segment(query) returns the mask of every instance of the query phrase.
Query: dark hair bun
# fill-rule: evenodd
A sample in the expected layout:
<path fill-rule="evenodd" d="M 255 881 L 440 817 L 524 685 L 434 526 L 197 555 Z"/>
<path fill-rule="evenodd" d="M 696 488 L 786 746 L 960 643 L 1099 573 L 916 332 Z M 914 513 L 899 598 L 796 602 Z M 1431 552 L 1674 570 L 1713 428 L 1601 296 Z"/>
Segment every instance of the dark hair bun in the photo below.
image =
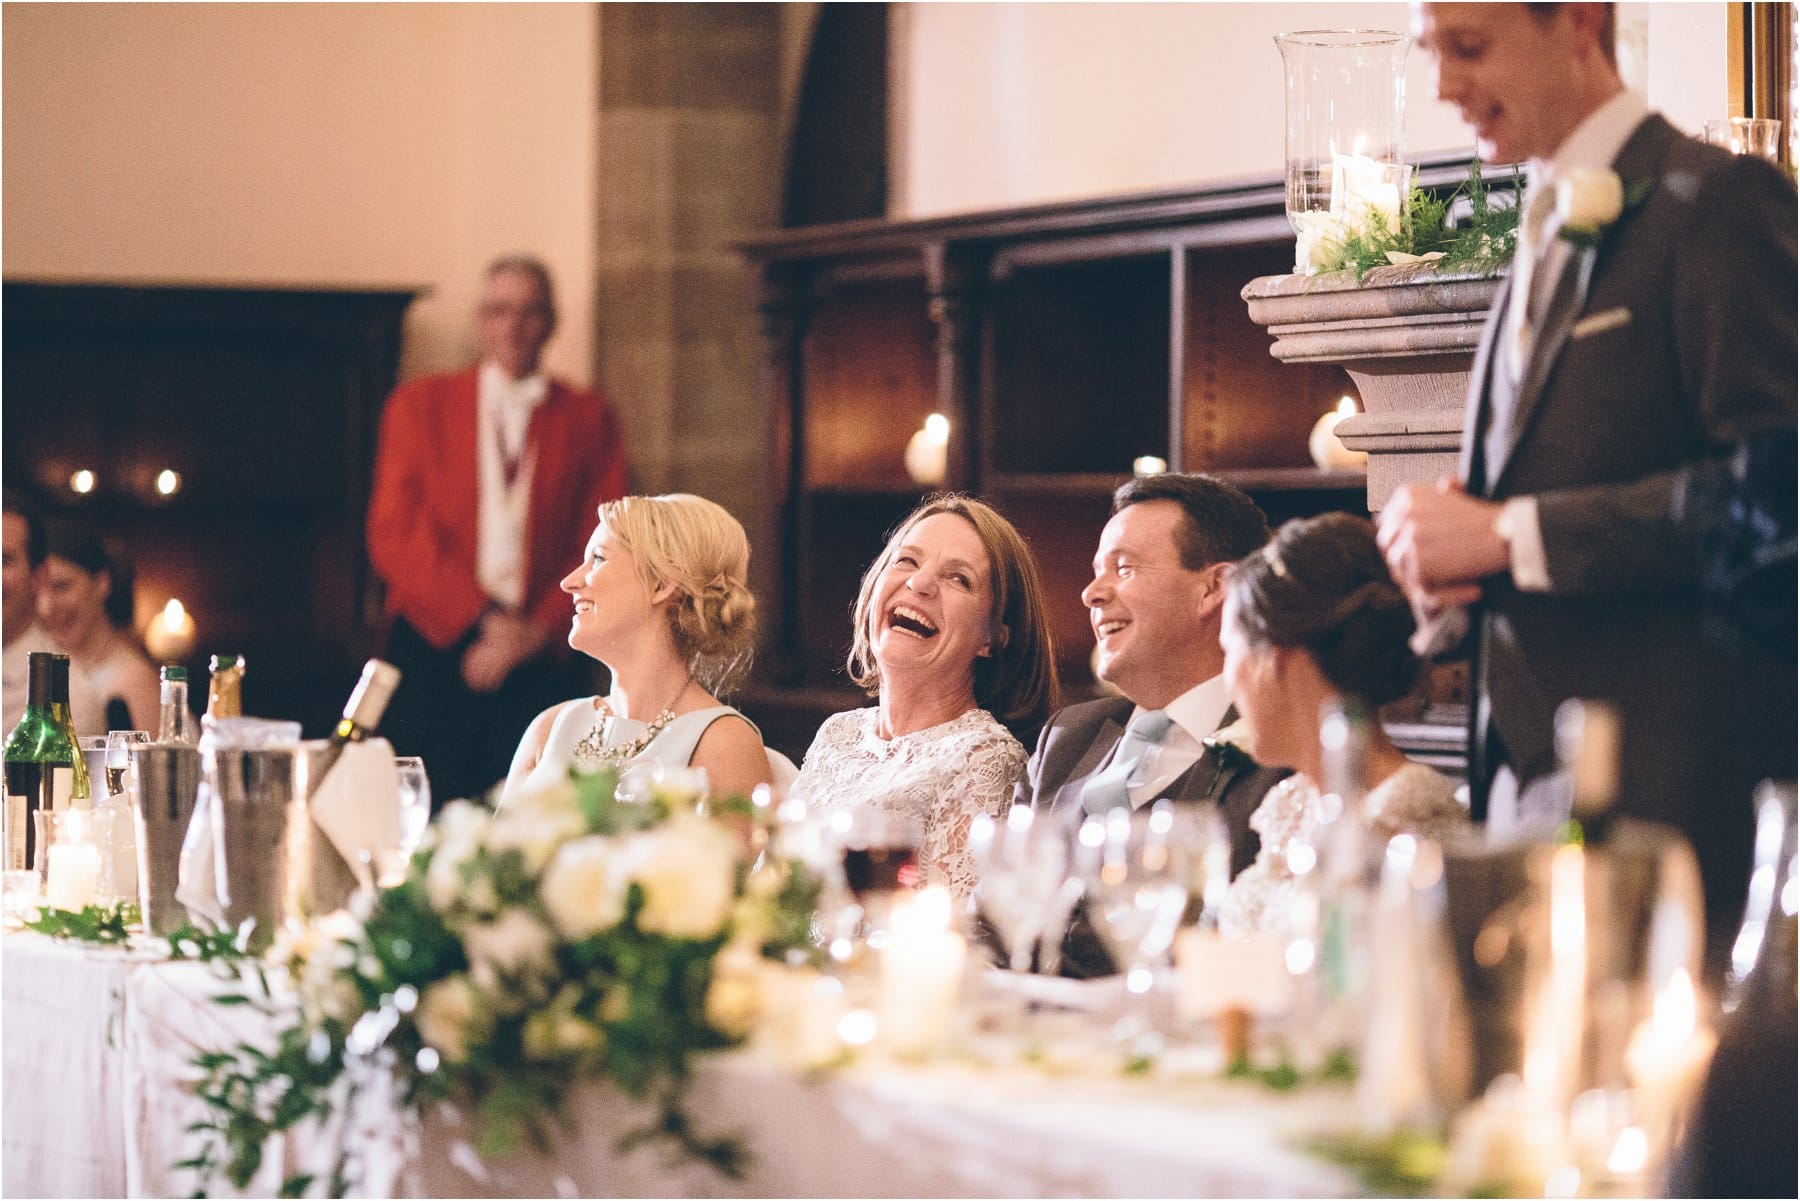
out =
<path fill-rule="evenodd" d="M 1408 601 L 1389 573 L 1369 521 L 1342 512 L 1286 523 L 1265 548 L 1244 558 L 1234 567 L 1229 585 L 1241 628 L 1258 644 L 1307 649 L 1328 681 L 1341 692 L 1379 706 L 1410 694 L 1423 666 L 1409 644 L 1416 625 Z"/>

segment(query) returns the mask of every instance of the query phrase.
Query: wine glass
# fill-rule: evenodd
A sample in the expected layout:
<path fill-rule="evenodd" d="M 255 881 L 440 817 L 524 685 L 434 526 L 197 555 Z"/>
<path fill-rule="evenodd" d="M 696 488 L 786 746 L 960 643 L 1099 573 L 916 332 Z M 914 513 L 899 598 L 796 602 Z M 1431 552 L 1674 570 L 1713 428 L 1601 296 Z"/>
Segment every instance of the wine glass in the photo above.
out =
<path fill-rule="evenodd" d="M 151 744 L 152 736 L 148 731 L 136 730 L 112 730 L 105 735 L 104 766 L 107 796 L 119 796 L 125 792 L 126 773 L 130 765 L 130 755 L 133 747 Z"/>
<path fill-rule="evenodd" d="M 862 912 L 864 940 L 877 947 L 884 939 L 892 902 L 896 893 L 915 888 L 921 883 L 919 852 L 923 839 L 923 829 L 918 820 L 865 803 L 833 812 L 830 831 L 841 852 L 842 878 Z"/>
<path fill-rule="evenodd" d="M 1067 877 L 1067 846 L 1061 830 L 1050 823 L 1036 822 L 1032 808 L 1015 805 L 1002 820 L 981 813 L 972 822 L 968 845 L 979 875 L 976 891 L 982 910 L 1004 943 L 1011 972 L 1029 973 L 1033 951 L 1057 908 L 1057 899 Z"/>
<path fill-rule="evenodd" d="M 403 861 L 409 861 L 421 842 L 431 818 L 431 790 L 423 758 L 416 756 L 397 756 L 395 760 L 397 772 L 400 809 L 400 853 Z"/>
<path fill-rule="evenodd" d="M 1086 901 L 1091 923 L 1106 943 L 1125 978 L 1128 1012 L 1117 1028 L 1121 1039 L 1142 1053 L 1155 1048 L 1147 1010 L 1158 963 L 1169 953 L 1188 900 L 1187 852 L 1176 834 L 1174 807 L 1162 801 L 1149 810 L 1134 813 L 1122 806 L 1086 820 L 1080 834 L 1081 845 L 1088 850 L 1083 867 Z"/>

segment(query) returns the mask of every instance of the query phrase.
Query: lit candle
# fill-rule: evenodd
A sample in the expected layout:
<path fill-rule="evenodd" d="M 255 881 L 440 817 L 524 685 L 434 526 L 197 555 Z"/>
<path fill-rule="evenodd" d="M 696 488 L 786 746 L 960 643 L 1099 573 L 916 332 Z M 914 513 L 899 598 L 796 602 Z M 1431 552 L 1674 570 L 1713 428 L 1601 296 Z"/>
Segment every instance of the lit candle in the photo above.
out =
<path fill-rule="evenodd" d="M 1716 1046 L 1716 1035 L 1699 1022 L 1697 993 L 1687 971 L 1679 968 L 1654 998 L 1651 1016 L 1634 1030 L 1626 1049 L 1626 1072 L 1641 1096 L 1640 1109 L 1649 1138 L 1659 1151 L 1667 1151 L 1678 1132 L 1681 1112 L 1696 1092 Z"/>
<path fill-rule="evenodd" d="M 1367 465 L 1367 452 L 1349 449 L 1336 434 L 1336 428 L 1341 421 L 1357 413 L 1356 401 L 1346 394 L 1340 400 L 1336 408 L 1320 417 L 1311 430 L 1308 441 L 1309 453 L 1316 466 L 1322 470 L 1361 470 Z"/>
<path fill-rule="evenodd" d="M 1144 478 L 1164 473 L 1169 469 L 1166 459 L 1151 455 L 1144 455 L 1133 460 L 1133 473 L 1135 478 Z"/>
<path fill-rule="evenodd" d="M 163 662 L 173 662 L 183 658 L 192 650 L 196 631 L 194 620 L 177 598 L 171 598 L 146 628 L 144 636 L 146 647 L 154 658 Z"/>
<path fill-rule="evenodd" d="M 880 982 L 877 1022 L 881 1044 L 898 1056 L 923 1056 L 940 1043 L 948 1032 L 958 994 L 966 952 L 965 940 L 949 928 L 951 905 L 948 891 L 935 885 L 893 903 L 889 938 L 881 951 Z"/>
<path fill-rule="evenodd" d="M 45 889 L 45 904 L 50 907 L 73 911 L 82 909 L 93 902 L 98 882 L 100 867 L 100 848 L 88 843 L 54 844 L 48 848 L 48 865 Z"/>
<path fill-rule="evenodd" d="M 1374 214 L 1379 214 L 1389 230 L 1397 230 L 1403 201 L 1404 165 L 1378 161 L 1364 154 L 1333 155 L 1331 187 L 1331 212 L 1334 217 L 1353 226 L 1362 226 Z"/>
<path fill-rule="evenodd" d="M 904 461 L 907 472 L 914 482 L 924 485 L 938 485 L 944 482 L 947 466 L 947 446 L 950 426 L 947 418 L 943 414 L 933 413 L 926 418 L 924 426 L 912 436 L 907 445 Z"/>
<path fill-rule="evenodd" d="M 1529 1102 L 1565 1122 L 1581 1057 L 1585 1018 L 1586 962 L 1587 958 L 1585 864 L 1584 851 L 1577 844 L 1557 847 L 1550 863 L 1550 967 L 1536 999 L 1523 1061 L 1524 1091 Z"/>

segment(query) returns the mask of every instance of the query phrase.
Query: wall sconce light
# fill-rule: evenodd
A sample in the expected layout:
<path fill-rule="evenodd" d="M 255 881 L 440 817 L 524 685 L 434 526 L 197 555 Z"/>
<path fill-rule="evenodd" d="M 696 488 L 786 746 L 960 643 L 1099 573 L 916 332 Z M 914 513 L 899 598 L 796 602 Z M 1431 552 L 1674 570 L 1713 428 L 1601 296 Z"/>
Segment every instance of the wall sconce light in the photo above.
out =
<path fill-rule="evenodd" d="M 93 492 L 97 484 L 97 476 L 92 470 L 84 468 L 72 473 L 69 480 L 69 488 L 78 495 L 87 495 Z"/>

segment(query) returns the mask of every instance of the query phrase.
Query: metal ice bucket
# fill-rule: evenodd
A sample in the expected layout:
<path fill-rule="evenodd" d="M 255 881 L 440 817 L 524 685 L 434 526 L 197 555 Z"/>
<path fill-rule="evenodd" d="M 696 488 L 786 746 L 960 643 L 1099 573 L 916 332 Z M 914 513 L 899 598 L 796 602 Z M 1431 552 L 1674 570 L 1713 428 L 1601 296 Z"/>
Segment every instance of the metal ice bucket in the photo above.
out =
<path fill-rule="evenodd" d="M 1442 1100 L 1452 1107 L 1481 1094 L 1492 1080 L 1503 1074 L 1525 1075 L 1526 1051 L 1551 964 L 1552 864 L 1558 848 L 1543 842 L 1485 846 L 1474 838 L 1443 845 L 1442 873 L 1414 890 L 1414 929 L 1427 943 L 1424 954 L 1449 962 L 1442 971 L 1423 973 L 1444 982 L 1447 995 L 1428 999 L 1443 1010 L 1423 1034 Z M 1666 827 L 1620 820 L 1605 843 L 1581 852 L 1580 895 L 1585 945 L 1577 1003 L 1553 1020 L 1580 1025 L 1570 1029 L 1564 1087 L 1570 1097 L 1589 1088 L 1623 1086 L 1625 1051 L 1630 1032 L 1649 1014 L 1653 990 L 1679 968 L 1698 981 L 1705 933 L 1699 875 L 1692 849 L 1680 834 Z"/>
<path fill-rule="evenodd" d="M 182 844 L 196 806 L 201 776 L 201 754 L 191 746 L 163 744 L 136 745 L 131 749 L 127 785 L 135 824 L 139 898 L 145 927 L 153 934 L 166 935 L 188 922 L 185 908 L 176 898 Z"/>
<path fill-rule="evenodd" d="M 291 745 L 250 749 L 217 746 L 207 749 L 203 771 L 215 791 L 215 867 L 218 896 L 229 928 L 240 928 L 247 919 L 255 919 L 247 947 L 257 953 L 270 944 L 283 916 L 283 903 L 288 892 L 289 812 L 294 796 L 295 747 Z"/>

